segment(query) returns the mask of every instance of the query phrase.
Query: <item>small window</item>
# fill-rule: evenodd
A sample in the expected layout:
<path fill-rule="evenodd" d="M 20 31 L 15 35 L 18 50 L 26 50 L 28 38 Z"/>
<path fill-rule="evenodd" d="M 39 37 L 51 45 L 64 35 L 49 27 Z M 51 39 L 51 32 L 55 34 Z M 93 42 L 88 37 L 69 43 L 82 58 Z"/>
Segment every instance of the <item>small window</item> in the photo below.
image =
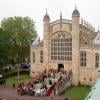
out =
<path fill-rule="evenodd" d="M 97 52 L 95 55 L 95 67 L 98 68 L 99 66 L 99 54 Z"/>
<path fill-rule="evenodd" d="M 43 63 L 43 51 L 41 49 L 40 54 L 40 63 Z"/>
<path fill-rule="evenodd" d="M 33 63 L 35 63 L 35 53 L 33 51 Z"/>
<path fill-rule="evenodd" d="M 87 44 L 87 42 L 84 43 Z"/>
<path fill-rule="evenodd" d="M 92 81 L 91 77 L 89 80 Z"/>
<path fill-rule="evenodd" d="M 86 52 L 85 51 L 81 51 L 80 54 L 80 66 L 86 66 Z"/>
<path fill-rule="evenodd" d="M 86 78 L 83 79 L 86 80 Z"/>

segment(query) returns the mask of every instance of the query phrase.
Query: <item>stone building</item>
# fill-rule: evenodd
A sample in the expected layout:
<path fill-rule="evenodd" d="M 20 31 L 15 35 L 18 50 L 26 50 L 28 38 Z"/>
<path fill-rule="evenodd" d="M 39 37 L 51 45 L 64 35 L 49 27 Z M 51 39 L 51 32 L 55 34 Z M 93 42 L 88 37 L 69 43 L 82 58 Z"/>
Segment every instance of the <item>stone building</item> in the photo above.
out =
<path fill-rule="evenodd" d="M 30 56 L 31 64 L 30 71 L 30 75 L 33 76 L 34 76 L 45 70 L 53 69 L 58 69 L 62 68 L 65 70 L 71 70 L 72 72 L 72 83 L 76 85 L 80 84 L 78 83 L 89 85 L 98 77 L 100 76 L 99 68 L 100 66 L 100 32 L 95 32 L 95 28 L 83 19 L 80 19 L 80 14 L 76 7 L 72 14 L 72 20 L 62 19 L 62 14 L 60 14 L 60 19 L 57 20 L 53 22 L 50 22 L 50 18 L 47 12 L 43 19 L 43 30 L 44 30 L 43 34 L 44 36 L 42 42 L 39 39 L 38 42 L 30 46 L 30 51 L 31 49 Z"/>

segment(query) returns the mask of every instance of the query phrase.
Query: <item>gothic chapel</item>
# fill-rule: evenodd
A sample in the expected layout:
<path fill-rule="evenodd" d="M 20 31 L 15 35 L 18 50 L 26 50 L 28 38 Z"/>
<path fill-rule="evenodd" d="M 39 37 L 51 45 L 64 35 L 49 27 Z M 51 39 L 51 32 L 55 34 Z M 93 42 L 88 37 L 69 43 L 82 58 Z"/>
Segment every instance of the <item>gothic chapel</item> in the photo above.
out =
<path fill-rule="evenodd" d="M 100 36 L 100 32 L 95 32 L 95 28 L 87 22 L 84 20 L 82 18 L 80 22 L 80 14 L 76 7 L 72 14 L 72 20 L 62 19 L 62 14 L 60 15 L 60 19 L 57 20 L 53 22 L 50 22 L 50 18 L 47 12 L 43 19 L 43 40 L 31 45 L 30 48 L 30 58 L 31 62 L 30 73 L 31 76 L 39 75 L 38 74 L 45 70 L 54 69 L 60 70 L 60 68 L 63 68 L 65 70 L 71 70 L 72 72 L 72 82 L 74 85 L 78 85 L 80 81 L 81 84 L 88 85 L 92 84 L 97 77 L 100 77 Z"/>

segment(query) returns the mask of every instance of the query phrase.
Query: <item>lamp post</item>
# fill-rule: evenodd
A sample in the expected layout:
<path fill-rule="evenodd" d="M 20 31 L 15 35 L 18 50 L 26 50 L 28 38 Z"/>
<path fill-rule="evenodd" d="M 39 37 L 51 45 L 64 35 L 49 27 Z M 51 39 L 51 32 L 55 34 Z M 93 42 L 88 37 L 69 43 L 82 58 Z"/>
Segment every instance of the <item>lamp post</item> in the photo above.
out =
<path fill-rule="evenodd" d="M 16 68 L 18 68 L 18 72 L 17 77 L 18 81 L 20 79 L 19 72 L 19 66 Z"/>

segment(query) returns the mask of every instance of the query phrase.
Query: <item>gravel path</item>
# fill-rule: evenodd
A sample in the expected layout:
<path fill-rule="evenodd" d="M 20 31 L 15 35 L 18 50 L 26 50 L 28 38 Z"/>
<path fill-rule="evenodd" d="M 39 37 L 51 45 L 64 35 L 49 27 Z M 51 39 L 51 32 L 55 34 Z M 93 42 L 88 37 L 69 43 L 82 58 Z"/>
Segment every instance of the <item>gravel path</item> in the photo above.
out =
<path fill-rule="evenodd" d="M 6 99 L 7 100 L 64 100 L 64 98 L 62 97 L 55 97 L 55 99 L 54 99 L 51 97 L 37 97 L 25 95 L 22 96 L 17 94 L 17 93 L 16 89 L 14 89 L 10 87 L 4 86 L 0 86 L 0 97 L 2 97 Z"/>

